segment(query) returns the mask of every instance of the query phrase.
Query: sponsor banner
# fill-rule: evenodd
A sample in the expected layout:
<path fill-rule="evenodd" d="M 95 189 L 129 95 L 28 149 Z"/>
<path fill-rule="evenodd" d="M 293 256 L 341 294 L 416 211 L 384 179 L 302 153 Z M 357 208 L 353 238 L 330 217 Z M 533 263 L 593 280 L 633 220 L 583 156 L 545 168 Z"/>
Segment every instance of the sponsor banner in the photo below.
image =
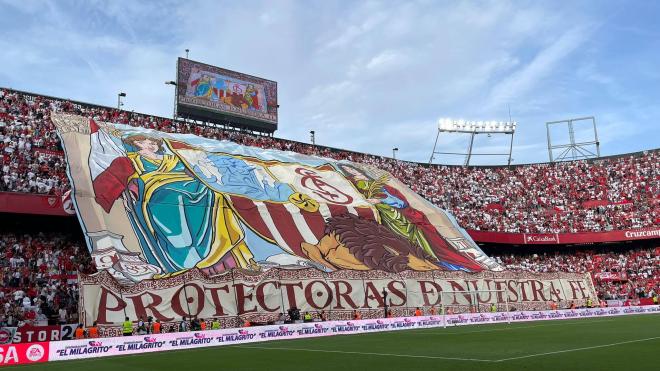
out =
<path fill-rule="evenodd" d="M 60 326 L 60 340 L 70 340 L 74 338 L 74 333 L 77 326 L 76 324 L 66 324 Z"/>
<path fill-rule="evenodd" d="M 0 366 L 9 366 L 42 362 L 45 362 L 49 360 L 49 342 L 37 342 L 35 343 L 14 344 L 0 345 Z"/>
<path fill-rule="evenodd" d="M 605 281 L 627 281 L 627 277 L 626 273 L 620 272 L 598 272 L 593 274 L 593 277 L 598 280 Z"/>
<path fill-rule="evenodd" d="M 283 339 L 295 339 L 350 334 L 356 334 L 415 329 L 495 323 L 569 319 L 660 313 L 660 306 L 648 307 L 606 308 L 549 311 L 522 311 L 498 313 L 480 313 L 456 315 L 444 315 L 357 320 L 351 320 L 290 324 L 193 332 L 156 334 L 137 336 L 66 341 L 50 343 L 49 361 L 67 360 L 183 349 L 191 349 L 204 347 L 251 343 Z"/>
<path fill-rule="evenodd" d="M 61 196 L 53 195 L 44 195 L 10 192 L 0 192 L 0 212 L 11 213 L 50 215 L 65 216 L 71 214 L 65 210 L 64 204 Z"/>
<path fill-rule="evenodd" d="M 576 244 L 587 243 L 610 242 L 649 239 L 656 239 L 660 238 L 660 227 L 656 227 L 634 230 L 621 230 L 605 232 L 560 233 L 544 234 L 534 234 L 512 233 L 469 230 L 466 232 L 477 242 L 508 244 Z"/>
<path fill-rule="evenodd" d="M 75 324 L 67 324 L 63 325 L 37 326 L 27 325 L 16 328 L 13 338 L 13 343 L 44 342 L 50 341 L 67 340 L 72 339 L 76 326 Z"/>
<path fill-rule="evenodd" d="M 44 154 L 52 156 L 60 156 L 60 157 L 64 156 L 64 152 L 63 151 L 51 150 L 43 148 L 32 148 L 32 151 L 36 153 Z"/>
<path fill-rule="evenodd" d="M 526 244 L 549 244 L 558 243 L 559 239 L 557 234 L 523 234 L 523 237 Z"/>
<path fill-rule="evenodd" d="M 653 314 L 660 313 L 660 306 L 655 306 L 651 307 L 618 307 L 588 308 L 569 310 L 541 311 L 519 311 L 499 313 L 474 313 L 449 315 L 443 316 L 447 326 L 454 326 L 489 323 L 516 322 L 569 319 L 598 317 L 617 316 L 636 314 Z"/>
<path fill-rule="evenodd" d="M 293 307 L 314 313 L 323 310 L 333 319 L 348 318 L 353 311 L 381 311 L 384 306 L 383 291 L 387 293 L 388 306 L 400 316 L 417 307 L 445 306 L 455 313 L 466 312 L 473 306 L 487 306 L 494 303 L 503 308 L 506 304 L 519 310 L 545 309 L 549 301 L 558 302 L 567 307 L 571 301 L 580 307 L 590 297 L 596 302 L 596 294 L 589 274 L 554 273 L 550 274 L 535 274 L 523 272 L 403 272 L 397 275 L 378 272 L 343 271 L 324 273 L 315 269 L 295 270 L 271 269 L 260 274 L 253 274 L 237 270 L 210 277 L 195 269 L 168 279 L 144 280 L 132 286 L 121 286 L 108 271 L 89 276 L 80 275 L 80 291 L 84 301 L 81 316 L 87 326 L 96 321 L 103 326 L 120 324 L 126 316 L 133 319 L 150 316 L 163 322 L 177 321 L 182 317 L 233 319 L 239 318 L 259 322 L 273 321 L 282 313 Z M 485 290 L 496 290 L 499 292 L 482 292 Z"/>
<path fill-rule="evenodd" d="M 17 327 L 0 327 L 0 344 L 8 344 L 13 342 L 13 339 L 16 332 Z"/>

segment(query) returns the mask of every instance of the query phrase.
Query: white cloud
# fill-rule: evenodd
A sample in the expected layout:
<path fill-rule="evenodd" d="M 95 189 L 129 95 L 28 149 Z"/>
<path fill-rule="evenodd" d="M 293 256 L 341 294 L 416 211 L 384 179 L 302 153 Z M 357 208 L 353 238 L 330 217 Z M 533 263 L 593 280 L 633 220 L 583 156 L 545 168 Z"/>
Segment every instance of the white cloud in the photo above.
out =
<path fill-rule="evenodd" d="M 387 50 L 380 53 L 369 60 L 365 67 L 367 70 L 374 71 L 381 73 L 386 72 L 391 69 L 396 67 L 400 67 L 406 64 L 407 58 L 404 54 L 391 50 Z"/>
<path fill-rule="evenodd" d="M 576 50 L 587 40 L 591 30 L 583 26 L 576 26 L 561 34 L 559 38 L 540 51 L 530 62 L 521 69 L 513 73 L 509 76 L 498 83 L 493 87 L 486 106 L 488 108 L 498 107 L 518 99 L 524 98 L 526 93 L 536 87 L 540 87 L 540 82 L 551 74 L 555 68 L 559 66 L 564 59 L 568 57 Z"/>

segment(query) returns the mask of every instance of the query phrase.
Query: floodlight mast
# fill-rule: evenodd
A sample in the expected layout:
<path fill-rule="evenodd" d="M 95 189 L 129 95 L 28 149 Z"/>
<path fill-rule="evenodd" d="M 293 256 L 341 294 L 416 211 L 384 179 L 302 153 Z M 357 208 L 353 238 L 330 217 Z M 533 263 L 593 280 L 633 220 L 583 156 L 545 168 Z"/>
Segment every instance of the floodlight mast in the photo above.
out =
<path fill-rule="evenodd" d="M 596 158 L 600 158 L 600 144 L 597 131 L 595 117 L 591 116 L 546 122 L 547 137 L 549 160 L 551 162 Z M 578 142 L 575 141 L 575 131 L 574 127 L 576 123 L 586 122 L 590 122 L 593 129 L 593 140 Z M 551 127 L 565 125 L 568 131 L 569 142 L 557 145 L 552 145 Z M 556 148 L 562 150 L 556 158 L 553 153 Z M 593 150 L 595 145 L 595 154 Z"/>
<path fill-rule="evenodd" d="M 471 160 L 473 156 L 508 156 L 507 166 L 510 166 L 512 159 L 512 149 L 513 139 L 517 125 L 516 121 L 475 121 L 455 120 L 444 118 L 439 120 L 438 125 L 438 130 L 432 153 L 430 157 L 429 164 L 433 164 L 434 154 L 456 155 L 465 156 L 464 166 L 469 166 Z M 486 134 L 490 137 L 493 134 L 501 134 L 510 135 L 509 153 L 473 153 L 474 139 L 477 134 Z M 467 152 L 463 153 L 459 152 L 442 152 L 436 151 L 439 137 L 441 133 L 469 134 L 470 138 Z"/>

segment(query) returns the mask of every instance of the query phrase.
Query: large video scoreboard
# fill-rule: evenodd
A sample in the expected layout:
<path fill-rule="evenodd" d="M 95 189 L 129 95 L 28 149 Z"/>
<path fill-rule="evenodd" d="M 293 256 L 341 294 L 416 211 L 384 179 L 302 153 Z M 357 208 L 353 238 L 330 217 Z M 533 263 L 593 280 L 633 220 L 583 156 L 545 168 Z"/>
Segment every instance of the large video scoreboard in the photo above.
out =
<path fill-rule="evenodd" d="M 197 62 L 179 57 L 177 67 L 177 116 L 200 120 L 238 126 L 253 130 L 272 133 L 277 129 L 277 82 Z"/>

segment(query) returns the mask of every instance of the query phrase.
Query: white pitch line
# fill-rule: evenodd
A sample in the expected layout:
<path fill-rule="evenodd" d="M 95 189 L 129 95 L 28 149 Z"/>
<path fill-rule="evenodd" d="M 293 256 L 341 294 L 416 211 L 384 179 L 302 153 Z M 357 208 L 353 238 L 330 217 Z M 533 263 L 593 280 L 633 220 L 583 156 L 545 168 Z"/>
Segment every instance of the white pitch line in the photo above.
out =
<path fill-rule="evenodd" d="M 495 360 L 481 359 L 470 358 L 450 357 L 438 356 L 416 355 L 389 353 L 362 352 L 352 351 L 328 350 L 299 348 L 279 347 L 243 346 L 235 346 L 238 348 L 260 349 L 273 350 L 303 351 L 308 352 L 333 353 L 344 354 L 370 355 L 410 358 L 435 359 L 463 361 L 484 362 L 495 362 Z"/>
<path fill-rule="evenodd" d="M 614 343 L 600 345 L 587 347 L 578 348 L 549 352 L 526 355 L 523 356 L 506 358 L 492 361 L 493 362 L 502 362 L 511 360 L 515 360 L 529 358 L 540 356 L 559 354 L 585 350 L 595 349 L 609 347 L 626 344 L 635 343 L 654 340 L 660 339 L 660 335 L 659 337 L 655 337 L 640 339 L 626 341 Z"/>
<path fill-rule="evenodd" d="M 497 363 L 514 360 L 550 355 L 602 348 L 610 347 L 627 344 L 655 340 L 660 339 L 659 337 L 646 338 L 613 343 L 594 346 L 569 349 L 557 351 L 540 353 L 494 360 L 485 359 L 467 358 L 439 356 L 385 353 L 331 350 L 309 349 L 302 348 L 276 347 L 244 346 L 235 346 L 239 348 L 274 350 L 302 351 L 309 352 L 348 354 L 368 355 L 385 356 L 407 358 L 436 359 L 461 361 L 484 362 L 492 362 Z"/>
<path fill-rule="evenodd" d="M 574 322 L 576 323 L 564 323 L 542 324 L 526 326 L 509 327 L 505 328 L 490 329 L 470 331 L 458 332 L 450 332 L 434 331 L 420 332 L 408 333 L 411 335 L 426 335 L 430 334 L 437 335 L 458 335 L 463 334 L 482 333 L 500 331 L 508 331 L 520 329 L 524 329 L 542 327 L 550 327 L 562 325 L 562 326 L 575 325 L 584 325 L 593 323 L 610 322 L 616 321 L 612 319 L 613 320 L 607 320 L 593 321 L 582 323 Z M 452 329 L 457 327 L 451 326 Z"/>

